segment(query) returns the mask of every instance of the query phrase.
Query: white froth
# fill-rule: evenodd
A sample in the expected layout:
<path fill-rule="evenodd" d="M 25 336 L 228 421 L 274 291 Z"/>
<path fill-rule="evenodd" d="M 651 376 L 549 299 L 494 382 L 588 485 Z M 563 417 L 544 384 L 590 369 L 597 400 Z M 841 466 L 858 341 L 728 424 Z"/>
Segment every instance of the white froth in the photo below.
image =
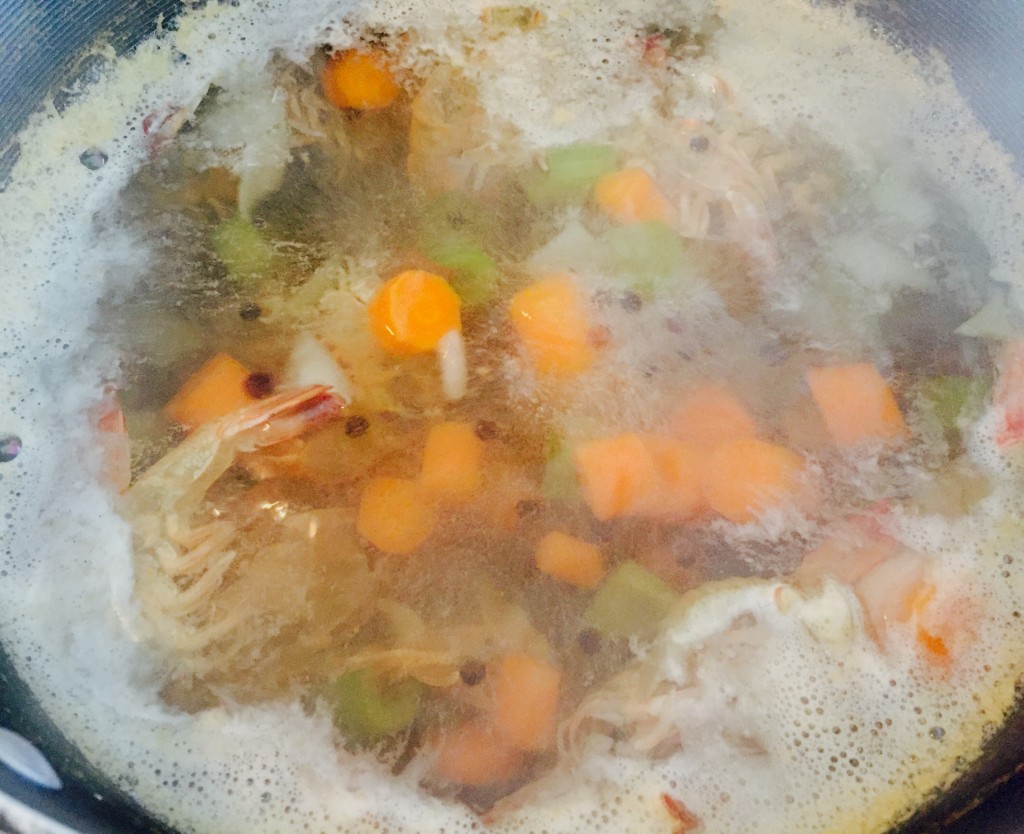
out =
<path fill-rule="evenodd" d="M 147 156 L 141 123 L 148 114 L 193 107 L 211 82 L 258 70 L 274 49 L 299 62 L 323 42 L 346 47 L 360 25 L 419 32 L 411 56 L 437 54 L 483 79 L 483 104 L 493 125 L 513 125 L 527 149 L 601 137 L 644 119 L 658 93 L 626 57 L 638 23 L 694 24 L 714 9 L 727 21 L 714 56 L 697 62 L 686 84 L 699 92 L 708 77 L 720 76 L 735 94 L 735 106 L 781 135 L 809 123 L 873 178 L 886 161 L 911 158 L 953 192 L 993 255 L 992 276 L 1024 294 L 1024 248 L 1004 218 L 1024 215 L 1024 197 L 1003 154 L 985 139 L 936 58 L 925 81 L 909 56 L 896 54 L 842 10 L 811 7 L 795 0 L 677 4 L 618 0 L 538 4 L 549 20 L 544 38 L 500 37 L 473 51 L 449 37 L 458 26 L 475 27 L 484 3 L 380 2 L 361 10 L 332 0 L 270 0 L 237 8 L 211 7 L 183 18 L 179 30 L 144 44 L 65 111 L 41 113 L 21 137 L 22 156 L 0 201 L 0 235 L 7 288 L 0 377 L 9 404 L 0 427 L 25 441 L 21 457 L 0 469 L 0 501 L 9 520 L 0 561 L 0 637 L 50 715 L 93 763 L 159 815 L 185 831 L 463 831 L 480 824 L 466 808 L 424 795 L 412 782 L 384 778 L 374 761 L 338 751 L 328 718 L 285 705 L 209 710 L 194 716 L 170 711 L 159 699 L 160 671 L 147 650 L 134 641 L 130 532 L 114 511 L 115 498 L 96 483 L 97 460 L 84 415 L 118 373 L 116 354 L 89 334 L 98 301 L 112 286 L 127 285 L 145 269 L 145 255 L 107 235 L 103 251 L 94 249 L 92 222 Z M 496 831 L 577 832 L 670 830 L 660 792 L 682 799 L 709 831 L 821 832 L 861 818 L 864 831 L 879 831 L 953 774 L 955 758 L 978 754 L 986 721 L 998 721 L 1011 702 L 1018 665 L 1012 649 L 1023 639 L 1024 572 L 1012 567 L 1024 536 L 1021 498 L 982 420 L 971 453 L 1003 478 L 996 491 L 960 522 L 907 516 L 895 520 L 907 544 L 940 557 L 939 575 L 966 577 L 982 611 L 977 650 L 965 657 L 953 680 L 916 675 L 909 646 L 883 657 L 863 633 L 859 606 L 850 593 L 828 585 L 822 598 L 796 596 L 780 611 L 778 584 L 754 582 L 723 586 L 693 602 L 651 652 L 681 684 L 698 657 L 696 676 L 660 702 L 683 741 L 682 750 L 658 762 L 592 750 L 572 779 L 546 789 L 548 798 L 496 822 Z M 882 207 L 912 225 L 928 222 L 928 202 L 905 180 L 889 178 L 877 197 Z M 78 162 L 89 147 L 102 148 L 110 162 L 95 172 Z M 680 95 L 675 103 L 681 117 L 698 113 L 701 95 Z"/>

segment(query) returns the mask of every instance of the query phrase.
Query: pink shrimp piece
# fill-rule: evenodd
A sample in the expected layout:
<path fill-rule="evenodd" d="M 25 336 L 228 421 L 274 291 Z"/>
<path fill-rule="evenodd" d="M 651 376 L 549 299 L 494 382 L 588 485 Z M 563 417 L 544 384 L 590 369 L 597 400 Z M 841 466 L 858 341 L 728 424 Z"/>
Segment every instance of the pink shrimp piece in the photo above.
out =
<path fill-rule="evenodd" d="M 993 404 L 1001 410 L 999 426 L 996 431 L 995 441 L 1000 448 L 1006 449 L 1024 440 L 1024 338 L 1018 338 L 1006 343 L 998 362 L 999 378 L 993 393 Z"/>
<path fill-rule="evenodd" d="M 930 557 L 905 549 L 900 554 L 881 563 L 855 584 L 855 590 L 864 607 L 878 644 L 884 649 L 890 634 L 895 633 L 910 637 L 918 656 L 934 674 L 945 676 L 975 640 L 980 613 L 978 600 L 962 587 L 945 587 L 936 581 Z"/>
<path fill-rule="evenodd" d="M 143 473 L 125 494 L 121 506 L 122 515 L 132 524 L 136 546 L 136 591 L 144 616 L 155 625 L 155 638 L 169 649 L 194 653 L 234 630 L 239 622 L 237 613 L 216 613 L 211 601 L 237 557 L 237 548 L 231 546 L 246 519 L 235 517 L 203 518 L 202 507 L 208 490 L 230 467 L 240 454 L 289 441 L 339 416 L 345 403 L 326 386 L 317 385 L 288 391 L 248 405 L 231 414 L 197 428 L 186 439 Z"/>
<path fill-rule="evenodd" d="M 130 440 L 126 432 L 124 414 L 114 398 L 111 394 L 92 411 L 92 422 L 97 431 L 96 437 L 101 456 L 100 475 L 102 481 L 121 493 L 128 489 L 131 481 L 131 451 Z"/>
<path fill-rule="evenodd" d="M 828 577 L 852 586 L 882 563 L 901 551 L 903 546 L 884 531 L 883 518 L 890 510 L 889 501 L 880 501 L 863 513 L 847 518 L 832 535 L 816 548 L 805 555 L 803 561 L 795 573 L 795 578 L 802 583 L 815 584 Z"/>
<path fill-rule="evenodd" d="M 168 143 L 174 139 L 191 116 L 191 112 L 189 108 L 168 105 L 158 110 L 151 112 L 143 119 L 141 127 L 144 135 L 148 153 L 151 159 L 156 158 Z"/>

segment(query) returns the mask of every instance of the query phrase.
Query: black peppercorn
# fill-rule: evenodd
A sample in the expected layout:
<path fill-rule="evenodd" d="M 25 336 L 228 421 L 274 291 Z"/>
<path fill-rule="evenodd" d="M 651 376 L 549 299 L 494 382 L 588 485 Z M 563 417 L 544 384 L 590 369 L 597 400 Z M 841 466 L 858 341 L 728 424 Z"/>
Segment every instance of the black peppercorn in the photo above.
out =
<path fill-rule="evenodd" d="M 469 660 L 460 667 L 459 672 L 460 677 L 464 684 L 468 686 L 475 686 L 482 682 L 486 675 L 486 667 L 484 663 L 478 660 Z"/>
<path fill-rule="evenodd" d="M 347 418 L 345 425 L 345 432 L 347 436 L 355 438 L 364 435 L 369 428 L 369 421 L 364 415 L 353 415 Z"/>
<path fill-rule="evenodd" d="M 262 399 L 270 396 L 273 392 L 275 387 L 275 383 L 272 375 L 265 372 L 253 372 L 248 375 L 244 382 L 245 391 L 252 397 L 256 399 Z"/>
<path fill-rule="evenodd" d="M 249 302 L 242 305 L 239 310 L 240 318 L 245 321 L 253 321 L 259 319 L 262 314 L 262 310 L 260 306 L 253 302 Z"/>
<path fill-rule="evenodd" d="M 487 420 L 480 420 L 475 425 L 474 431 L 476 435 L 480 440 L 487 441 L 496 439 L 499 434 L 499 430 L 497 426 L 493 421 Z"/>
<path fill-rule="evenodd" d="M 578 634 L 577 642 L 581 650 L 588 655 L 594 655 L 600 650 L 602 641 L 600 633 L 595 628 L 587 627 Z"/>

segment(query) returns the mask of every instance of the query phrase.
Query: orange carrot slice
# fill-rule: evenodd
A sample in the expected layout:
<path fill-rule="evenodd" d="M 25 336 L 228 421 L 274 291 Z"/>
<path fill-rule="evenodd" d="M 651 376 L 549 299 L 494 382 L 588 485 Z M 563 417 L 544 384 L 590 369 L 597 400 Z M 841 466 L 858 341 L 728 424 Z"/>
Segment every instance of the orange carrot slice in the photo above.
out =
<path fill-rule="evenodd" d="M 257 401 L 246 391 L 245 382 L 250 373 L 244 365 L 225 353 L 218 353 L 187 379 L 182 387 L 164 407 L 163 412 L 168 419 L 188 428 L 193 428 L 225 416 Z"/>
<path fill-rule="evenodd" d="M 671 223 L 674 217 L 674 212 L 670 203 L 662 193 L 651 175 L 641 168 L 627 168 L 604 176 L 598 180 L 594 187 L 594 199 L 599 208 L 619 223 L 628 224 L 655 220 Z"/>
<path fill-rule="evenodd" d="M 887 440 L 903 437 L 907 434 L 907 428 L 894 395 L 876 367 L 868 363 L 841 366 L 810 368 L 806 376 L 814 400 L 835 443 L 841 446 L 849 446 L 870 438 Z"/>
<path fill-rule="evenodd" d="M 691 444 L 674 438 L 655 435 L 644 435 L 642 439 L 657 472 L 657 482 L 654 490 L 641 503 L 639 514 L 647 517 L 670 522 L 681 522 L 690 519 L 706 507 L 702 489 L 702 462 L 705 456 Z"/>
<path fill-rule="evenodd" d="M 708 450 L 723 443 L 746 437 L 756 437 L 758 430 L 756 422 L 738 398 L 723 384 L 712 381 L 688 393 L 672 417 L 672 432 L 676 437 L 693 444 L 698 448 Z"/>
<path fill-rule="evenodd" d="M 396 275 L 386 282 L 373 298 L 368 306 L 371 330 L 377 341 L 384 350 L 396 354 L 413 354 L 432 352 L 446 333 L 453 330 L 461 331 L 460 298 L 443 277 L 423 270 L 407 270 Z"/>
<path fill-rule="evenodd" d="M 574 461 L 583 496 L 595 517 L 602 520 L 642 513 L 650 497 L 659 487 L 659 471 L 643 439 L 634 433 L 593 440 L 579 444 L 574 451 Z"/>
<path fill-rule="evenodd" d="M 525 751 L 538 751 L 550 748 L 555 738 L 561 674 L 557 668 L 538 658 L 524 654 L 513 654 L 503 659 L 494 672 L 494 725 L 496 734 L 512 747 Z"/>
<path fill-rule="evenodd" d="M 429 431 L 423 453 L 420 482 L 431 493 L 454 500 L 467 500 L 479 491 L 482 485 L 482 465 L 485 445 L 476 435 L 472 424 L 465 422 L 445 422 L 433 426 Z"/>
<path fill-rule="evenodd" d="M 471 786 L 483 786 L 512 778 L 523 764 L 523 753 L 504 742 L 486 721 L 473 719 L 447 732 L 441 737 L 438 749 L 438 772 L 444 778 L 454 783 Z"/>
<path fill-rule="evenodd" d="M 389 68 L 386 56 L 381 50 L 356 50 L 352 49 L 335 55 L 328 59 L 322 74 L 322 85 L 325 97 L 334 105 L 341 108 L 363 110 L 379 109 L 390 105 L 398 96 L 400 89 Z"/>
<path fill-rule="evenodd" d="M 590 326 L 585 306 L 572 280 L 566 275 L 556 275 L 537 282 L 516 294 L 510 303 L 510 315 L 518 336 L 531 363 L 542 373 L 564 376 L 577 374 L 585 370 L 593 363 L 596 354 L 588 339 Z"/>
<path fill-rule="evenodd" d="M 751 438 L 741 438 L 718 447 L 706 461 L 703 482 L 704 496 L 713 510 L 735 523 L 747 523 L 756 519 L 759 514 L 798 498 L 804 485 L 804 459 L 785 447 Z"/>
<path fill-rule="evenodd" d="M 599 584 L 605 573 L 604 559 L 600 550 L 596 545 L 558 531 L 553 531 L 546 534 L 538 543 L 535 554 L 535 562 L 540 571 L 577 587 L 591 589 Z"/>
<path fill-rule="evenodd" d="M 357 531 L 374 546 L 388 553 L 405 555 L 411 553 L 428 538 L 435 525 L 435 510 L 427 493 L 418 482 L 407 479 L 388 477 L 379 477 L 370 480 L 362 490 L 357 517 Z"/>

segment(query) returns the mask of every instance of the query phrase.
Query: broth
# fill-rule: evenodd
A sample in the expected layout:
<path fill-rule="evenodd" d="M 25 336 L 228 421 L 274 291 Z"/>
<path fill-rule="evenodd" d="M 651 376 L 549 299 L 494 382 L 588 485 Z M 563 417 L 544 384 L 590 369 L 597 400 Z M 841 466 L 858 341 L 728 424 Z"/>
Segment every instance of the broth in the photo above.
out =
<path fill-rule="evenodd" d="M 500 830 L 665 829 L 829 830 L 871 807 L 870 830 L 883 830 L 949 781 L 1012 702 L 1021 589 L 1013 565 L 1019 344 L 1000 281 L 1022 261 L 990 219 L 1019 195 L 973 184 L 942 166 L 951 138 L 923 132 L 921 71 L 838 10 L 704 5 L 596 10 L 586 22 L 560 4 L 450 12 L 369 7 L 329 26 L 299 18 L 279 38 L 205 58 L 205 34 L 224 37 L 251 12 L 196 12 L 174 37 L 189 92 L 148 99 L 127 145 L 133 156 L 81 216 L 102 250 L 124 255 L 126 281 L 102 263 L 81 378 L 65 413 L 86 419 L 89 497 L 107 510 L 106 543 L 81 564 L 85 587 L 107 587 L 89 613 L 145 729 L 123 744 L 141 749 L 121 782 L 188 830 L 253 828 L 233 798 L 243 751 L 264 750 L 266 803 L 288 828 L 415 830 L 420 813 L 437 814 L 439 828 L 492 824 Z M 117 774 L 126 760 L 91 718 L 72 735 Z M 825 55 L 838 71 L 799 90 L 763 78 L 764 60 L 791 78 Z M 217 799 L 196 795 L 178 809 L 182 767 L 213 768 Z M 839 42 L 848 37 L 879 65 L 858 78 Z M 353 73 L 379 107 L 337 102 Z M 856 100 L 859 120 L 821 104 L 839 88 Z M 936 90 L 928 103 L 966 119 L 949 90 Z M 213 725 L 241 746 L 219 752 L 202 730 Z M 30 602 L 6 615 L 18 635 Z M 777 25 L 790 52 L 772 54 Z M 566 84 L 544 88 L 556 67 Z M 98 573 L 102 550 L 119 555 Z"/>

